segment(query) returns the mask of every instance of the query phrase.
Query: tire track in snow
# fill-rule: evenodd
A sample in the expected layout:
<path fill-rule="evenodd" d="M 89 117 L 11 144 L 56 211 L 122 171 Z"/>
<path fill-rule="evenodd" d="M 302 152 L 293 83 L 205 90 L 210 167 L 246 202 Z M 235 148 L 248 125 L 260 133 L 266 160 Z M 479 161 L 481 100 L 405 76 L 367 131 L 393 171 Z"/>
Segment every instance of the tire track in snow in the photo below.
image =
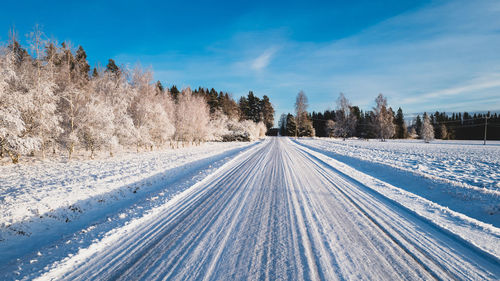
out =
<path fill-rule="evenodd" d="M 379 196 L 355 180 L 336 170 L 306 151 L 301 146 L 297 145 L 304 157 L 311 159 L 319 172 L 330 182 L 332 187 L 361 212 L 386 235 L 398 245 L 410 256 L 438 280 L 482 280 L 495 279 L 500 269 L 496 263 L 477 255 L 477 249 L 470 249 L 456 242 L 456 236 L 447 237 L 446 233 L 436 230 L 436 225 L 428 225 L 427 221 L 399 206 L 395 206 L 389 199 Z M 481 263 L 486 265 L 483 270 Z M 407 231 L 413 229 L 418 231 Z"/>
<path fill-rule="evenodd" d="M 462 279 L 495 279 L 495 274 L 467 259 L 467 249 L 459 248 L 419 221 L 370 193 L 360 184 L 328 166 L 285 139 L 273 138 L 243 154 L 198 185 L 191 188 L 179 198 L 153 216 L 126 230 L 119 231 L 108 241 L 96 242 L 97 251 L 87 257 L 77 255 L 62 262 L 45 276 L 57 279 L 144 280 L 154 279 L 161 280 L 331 280 L 363 279 L 368 280 L 427 280 L 433 278 L 431 272 L 436 271 L 438 278 L 447 279 L 456 276 Z M 430 259 L 424 256 L 413 246 L 407 246 L 404 239 L 408 239 L 427 251 L 434 250 L 443 257 Z"/>

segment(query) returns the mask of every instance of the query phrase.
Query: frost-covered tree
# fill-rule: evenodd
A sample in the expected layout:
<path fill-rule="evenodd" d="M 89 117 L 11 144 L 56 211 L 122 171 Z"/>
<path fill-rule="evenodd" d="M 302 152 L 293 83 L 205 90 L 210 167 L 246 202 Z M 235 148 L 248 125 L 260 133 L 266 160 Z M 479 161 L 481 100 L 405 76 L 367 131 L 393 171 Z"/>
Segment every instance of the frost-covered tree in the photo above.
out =
<path fill-rule="evenodd" d="M 325 127 L 325 131 L 328 137 L 332 137 L 335 136 L 335 129 L 336 125 L 334 121 L 330 119 L 326 121 Z"/>
<path fill-rule="evenodd" d="M 139 69 L 132 71 L 120 67 L 111 59 L 105 69 L 94 68 L 91 76 L 86 51 L 80 46 L 74 49 L 69 42 L 58 43 L 45 41 L 43 34 L 37 26 L 30 36 L 30 52 L 26 51 L 13 36 L 8 46 L 0 49 L 0 158 L 7 153 L 15 163 L 22 154 L 31 154 L 41 151 L 44 158 L 49 145 L 55 153 L 58 147 L 66 149 L 70 159 L 76 149 L 84 147 L 91 151 L 92 158 L 98 150 L 106 149 L 110 152 L 119 147 L 159 147 L 174 139 L 186 142 L 200 142 L 206 140 L 253 140 L 264 135 L 267 127 L 272 126 L 274 110 L 267 95 L 262 100 L 250 93 L 247 102 L 251 105 L 246 113 L 251 120 L 243 122 L 234 119 L 240 118 L 240 108 L 229 94 L 212 90 L 193 93 L 187 88 L 181 95 L 174 85 L 170 91 L 159 82 L 152 83 L 152 72 Z"/>
<path fill-rule="evenodd" d="M 43 39 L 43 34 L 37 26 L 34 31 L 30 33 L 31 47 L 34 57 L 33 67 L 26 67 L 27 73 L 25 73 L 24 81 L 28 90 L 27 95 L 32 99 L 33 105 L 28 111 L 24 113 L 24 121 L 27 127 L 28 134 L 39 140 L 43 157 L 45 157 L 45 153 L 47 148 L 50 144 L 54 145 L 57 137 L 62 131 L 60 124 L 60 116 L 56 114 L 58 98 L 55 93 L 56 85 L 54 81 L 54 76 L 50 71 L 52 68 L 47 67 L 43 62 L 43 50 L 45 42 Z"/>
<path fill-rule="evenodd" d="M 448 139 L 448 132 L 447 128 L 445 124 L 441 124 L 439 127 L 441 139 Z"/>
<path fill-rule="evenodd" d="M 88 102 L 82 107 L 81 124 L 78 130 L 82 142 L 86 147 L 87 149 L 91 151 L 90 157 L 94 158 L 96 150 L 106 148 L 110 149 L 117 144 L 117 138 L 113 135 L 114 131 L 114 116 L 113 109 L 110 105 L 99 98 L 94 96 L 92 96 L 89 102 Z"/>
<path fill-rule="evenodd" d="M 165 95 L 163 91 L 158 92 L 157 87 L 153 82 L 151 71 L 143 71 L 138 67 L 133 71 L 132 78 L 132 86 L 135 93 L 130 107 L 130 111 L 137 134 L 137 147 L 142 146 L 151 148 L 154 146 L 161 146 L 166 142 L 171 139 L 174 133 L 174 121 L 172 117 L 173 103 L 169 95 Z"/>
<path fill-rule="evenodd" d="M 422 125 L 420 135 L 423 140 L 427 143 L 434 139 L 434 129 L 430 121 L 430 119 L 426 112 L 424 113 Z"/>
<path fill-rule="evenodd" d="M 112 108 L 113 114 L 113 119 L 112 121 L 114 130 L 113 134 L 117 139 L 118 143 L 122 146 L 127 146 L 136 145 L 139 135 L 129 112 L 130 106 L 137 93 L 134 89 L 128 82 L 124 74 L 117 75 L 112 72 L 100 71 L 98 76 L 92 79 L 92 96 L 96 96 L 105 103 Z"/>
<path fill-rule="evenodd" d="M 228 124 L 229 120 L 228 116 L 223 113 L 223 112 L 219 110 L 210 115 L 210 121 L 210 127 L 209 125 L 210 130 L 208 139 L 210 140 L 217 141 L 221 141 L 225 139 L 223 138 L 229 134 L 230 134 L 230 130 L 228 128 Z"/>
<path fill-rule="evenodd" d="M 348 137 L 352 136 L 354 134 L 357 122 L 357 116 L 351 112 L 351 105 L 348 99 L 344 95 L 343 93 L 340 93 L 337 102 L 337 109 L 335 113 L 336 118 L 333 132 L 335 136 L 344 138 L 344 141 Z"/>
<path fill-rule="evenodd" d="M 312 123 L 309 119 L 307 111 L 308 101 L 307 97 L 303 91 L 300 91 L 297 95 L 295 105 L 295 111 L 296 115 L 295 120 L 297 125 L 296 128 L 296 136 L 315 136 L 315 131 L 312 125 Z"/>
<path fill-rule="evenodd" d="M 78 130 L 81 120 L 81 107 L 90 99 L 89 95 L 93 92 L 86 73 L 81 69 L 79 65 L 84 65 L 83 68 L 86 69 L 87 62 L 81 53 L 79 60 L 76 62 L 71 50 L 71 44 L 68 42 L 64 42 L 61 49 L 55 50 L 51 43 L 46 49 L 46 60 L 48 66 L 56 66 L 56 93 L 59 98 L 58 107 L 58 113 L 61 118 L 60 123 L 63 131 L 58 140 L 67 151 L 70 160 L 75 150 L 80 144 L 78 136 Z"/>
<path fill-rule="evenodd" d="M 395 133 L 395 129 L 393 112 L 387 106 L 387 99 L 380 93 L 375 100 L 377 106 L 373 109 L 374 115 L 374 121 L 373 125 L 378 136 L 382 141 L 392 137 Z"/>
<path fill-rule="evenodd" d="M 203 97 L 199 96 L 194 96 L 190 88 L 185 88 L 180 95 L 179 93 L 176 109 L 176 130 L 175 137 L 177 141 L 192 142 L 196 142 L 198 143 L 208 138 L 209 134 L 209 129 L 208 125 L 210 118 L 208 105 Z"/>
<path fill-rule="evenodd" d="M 26 128 L 22 113 L 33 107 L 32 100 L 26 95 L 26 91 L 18 88 L 20 84 L 19 77 L 16 72 L 16 60 L 15 53 L 10 48 L 1 48 L 0 51 L 0 154 L 7 153 L 10 157 L 13 163 L 17 163 L 21 155 L 37 149 L 40 143 L 37 139 L 26 135 Z"/>

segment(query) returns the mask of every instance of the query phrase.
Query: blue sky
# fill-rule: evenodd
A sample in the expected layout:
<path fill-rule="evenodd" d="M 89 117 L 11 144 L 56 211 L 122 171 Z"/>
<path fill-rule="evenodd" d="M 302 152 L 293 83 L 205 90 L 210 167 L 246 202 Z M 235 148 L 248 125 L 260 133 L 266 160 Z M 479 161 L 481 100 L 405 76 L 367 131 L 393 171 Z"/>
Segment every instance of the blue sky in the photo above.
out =
<path fill-rule="evenodd" d="M 139 62 L 146 67 L 151 66 L 157 79 L 167 85 L 212 87 L 229 92 L 236 98 L 253 90 L 258 96 L 269 95 L 277 111 L 276 120 L 282 112 L 292 112 L 296 94 L 302 89 L 308 95 L 311 110 L 333 109 L 339 93 L 343 92 L 352 103 L 366 110 L 371 108 L 378 93 L 386 94 L 390 105 L 396 108 L 401 106 L 406 113 L 429 111 L 475 111 L 500 110 L 500 2 L 496 0 L 476 1 L 399 1 L 229 1 L 225 2 L 205 1 L 84 1 L 31 1 L 3 3 L 0 12 L 0 40 L 6 41 L 9 28 L 14 26 L 21 38 L 39 23 L 48 36 L 59 41 L 68 40 L 85 48 L 92 64 L 106 64 L 108 58 L 114 58 L 119 65 L 132 66 Z"/>

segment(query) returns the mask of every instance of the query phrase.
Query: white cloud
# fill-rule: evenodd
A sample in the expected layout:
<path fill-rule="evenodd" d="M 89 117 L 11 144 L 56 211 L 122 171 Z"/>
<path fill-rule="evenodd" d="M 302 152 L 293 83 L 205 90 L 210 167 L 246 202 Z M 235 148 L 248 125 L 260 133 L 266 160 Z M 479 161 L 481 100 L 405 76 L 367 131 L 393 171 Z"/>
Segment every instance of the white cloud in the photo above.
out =
<path fill-rule="evenodd" d="M 272 58 L 275 54 L 277 50 L 277 49 L 273 47 L 266 50 L 260 55 L 252 61 L 251 65 L 252 69 L 257 70 L 255 71 L 260 71 L 266 68 L 270 63 Z"/>

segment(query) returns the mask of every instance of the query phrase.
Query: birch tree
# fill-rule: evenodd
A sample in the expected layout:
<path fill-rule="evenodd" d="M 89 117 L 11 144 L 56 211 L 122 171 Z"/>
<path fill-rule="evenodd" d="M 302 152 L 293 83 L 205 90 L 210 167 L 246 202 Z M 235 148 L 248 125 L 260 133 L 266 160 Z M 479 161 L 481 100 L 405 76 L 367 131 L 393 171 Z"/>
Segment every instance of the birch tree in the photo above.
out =
<path fill-rule="evenodd" d="M 344 95 L 343 93 L 340 93 L 337 102 L 337 109 L 335 113 L 336 119 L 334 125 L 333 132 L 335 136 L 341 137 L 345 140 L 348 136 L 349 137 L 353 135 L 357 124 L 357 119 L 355 115 L 351 111 L 351 105 L 348 99 Z"/>
<path fill-rule="evenodd" d="M 55 93 L 55 89 L 54 76 L 50 72 L 50 68 L 46 68 L 43 64 L 42 54 L 44 45 L 43 34 L 40 29 L 36 26 L 33 32 L 30 33 L 31 47 L 32 51 L 35 55 L 33 68 L 26 68 L 30 70 L 28 81 L 28 95 L 33 101 L 33 106 L 25 116 L 26 118 L 25 123 L 27 123 L 29 133 L 34 137 L 38 138 L 41 146 L 42 156 L 45 157 L 46 149 L 50 142 L 55 142 L 56 137 L 63 131 L 59 125 L 60 117 L 56 113 L 58 99 Z"/>
<path fill-rule="evenodd" d="M 392 113 L 387 106 L 387 99 L 380 93 L 375 100 L 377 106 L 373 110 L 375 118 L 374 119 L 374 124 L 375 130 L 381 140 L 384 141 L 387 139 L 392 137 L 395 133 L 394 117 Z"/>

